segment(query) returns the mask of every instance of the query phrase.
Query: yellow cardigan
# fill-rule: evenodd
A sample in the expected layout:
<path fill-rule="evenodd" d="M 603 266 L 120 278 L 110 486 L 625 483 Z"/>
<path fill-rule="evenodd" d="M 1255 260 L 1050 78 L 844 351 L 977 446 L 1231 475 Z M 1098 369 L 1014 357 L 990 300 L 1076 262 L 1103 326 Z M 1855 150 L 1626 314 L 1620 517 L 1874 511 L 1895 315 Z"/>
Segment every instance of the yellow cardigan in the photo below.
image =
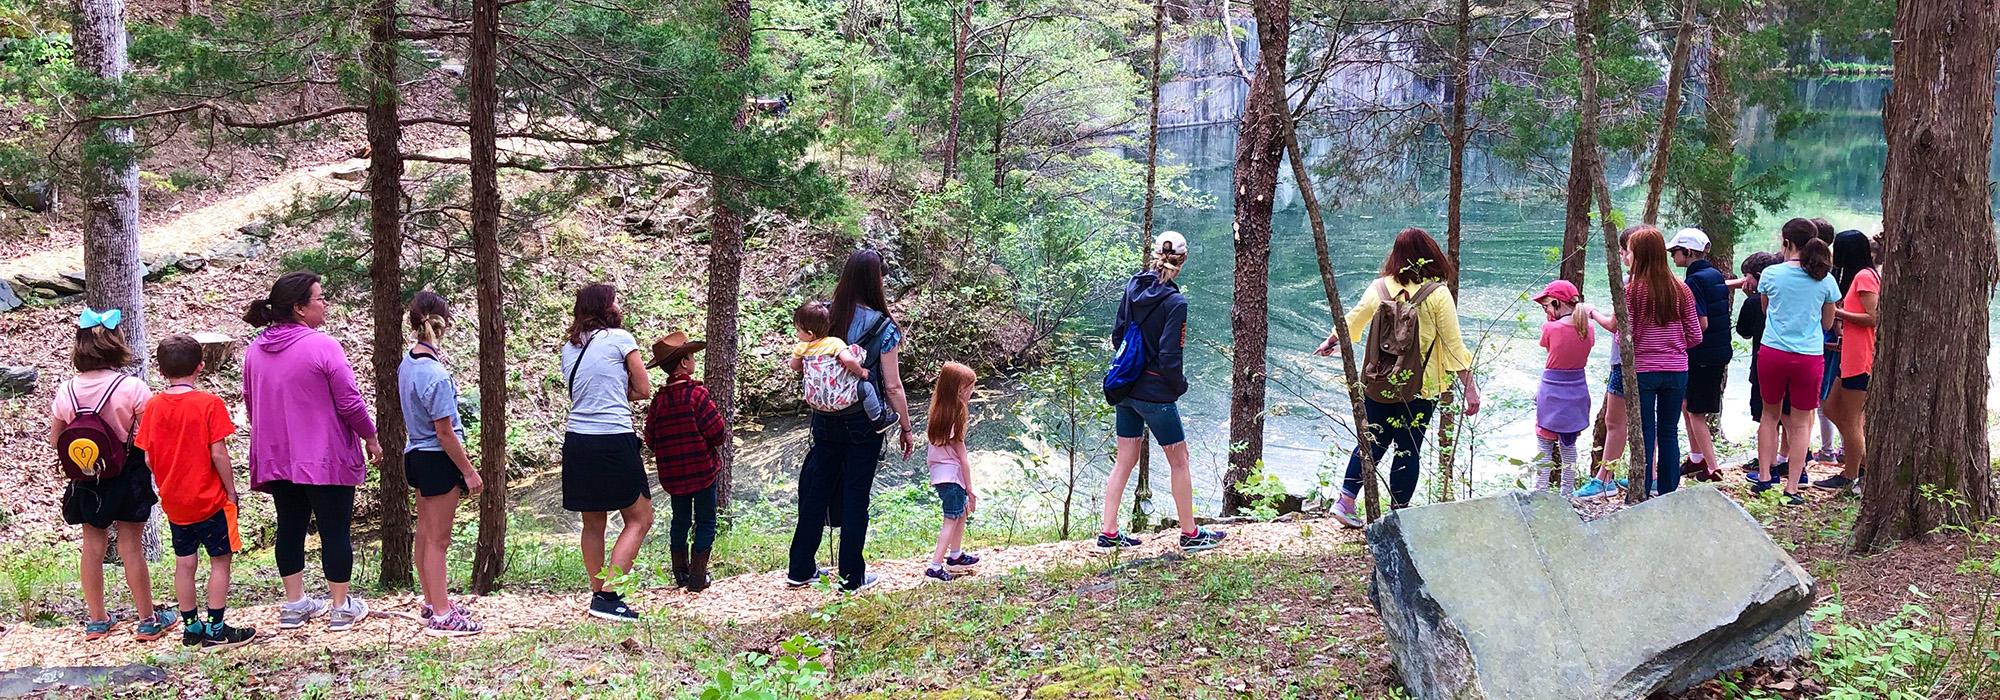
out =
<path fill-rule="evenodd" d="M 1472 355 L 1463 340 L 1454 301 L 1448 289 L 1440 287 L 1427 297 L 1420 307 L 1419 340 L 1421 346 L 1428 348 L 1428 357 L 1421 396 L 1426 399 L 1436 399 L 1449 387 L 1455 373 L 1470 369 L 1472 365 Z M 1360 300 L 1346 315 L 1350 333 L 1358 337 L 1366 333 L 1368 325 L 1384 300 L 1378 295 L 1376 282 L 1370 282 Z M 1392 295 L 1415 294 L 1422 285 L 1404 285 L 1391 276 L 1377 279 Z"/>

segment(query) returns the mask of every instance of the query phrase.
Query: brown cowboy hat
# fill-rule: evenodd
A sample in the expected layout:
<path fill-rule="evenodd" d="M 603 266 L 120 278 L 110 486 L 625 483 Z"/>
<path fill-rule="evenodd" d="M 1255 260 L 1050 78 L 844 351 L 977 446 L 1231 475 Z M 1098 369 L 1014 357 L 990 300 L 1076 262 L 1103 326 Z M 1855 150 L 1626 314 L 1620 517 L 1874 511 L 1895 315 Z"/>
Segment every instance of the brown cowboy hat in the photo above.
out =
<path fill-rule="evenodd" d="M 682 358 L 705 349 L 706 343 L 702 341 L 690 341 L 684 332 L 676 331 L 653 342 L 651 348 L 654 359 L 645 367 L 650 368 L 674 368 Z"/>

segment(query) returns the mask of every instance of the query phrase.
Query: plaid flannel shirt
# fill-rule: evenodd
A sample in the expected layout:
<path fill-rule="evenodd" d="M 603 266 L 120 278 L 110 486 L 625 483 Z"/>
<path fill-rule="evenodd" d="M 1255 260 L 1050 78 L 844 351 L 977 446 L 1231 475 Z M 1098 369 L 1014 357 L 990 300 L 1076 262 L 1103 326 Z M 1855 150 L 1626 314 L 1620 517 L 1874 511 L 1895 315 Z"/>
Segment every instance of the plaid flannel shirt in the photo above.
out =
<path fill-rule="evenodd" d="M 680 496 L 699 492 L 713 484 L 719 471 L 717 452 L 729 437 L 728 428 L 705 386 L 687 375 L 673 375 L 656 393 L 648 409 L 645 426 L 646 442 L 656 457 L 660 485 L 671 495 Z"/>

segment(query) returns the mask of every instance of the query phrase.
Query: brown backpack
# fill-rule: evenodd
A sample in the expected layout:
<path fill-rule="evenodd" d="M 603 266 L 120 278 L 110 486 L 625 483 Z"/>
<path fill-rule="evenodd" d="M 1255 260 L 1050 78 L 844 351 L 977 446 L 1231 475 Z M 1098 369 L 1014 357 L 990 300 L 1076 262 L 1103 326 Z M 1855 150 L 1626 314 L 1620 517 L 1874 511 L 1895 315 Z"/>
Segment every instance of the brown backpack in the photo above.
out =
<path fill-rule="evenodd" d="M 1424 300 L 1443 284 L 1439 282 L 1426 282 L 1413 294 L 1391 295 L 1383 281 L 1377 280 L 1376 290 L 1381 303 L 1367 331 L 1362 380 L 1366 398 L 1383 403 L 1406 403 L 1419 397 L 1422 391 L 1429 349 L 1420 347 L 1419 310 Z"/>

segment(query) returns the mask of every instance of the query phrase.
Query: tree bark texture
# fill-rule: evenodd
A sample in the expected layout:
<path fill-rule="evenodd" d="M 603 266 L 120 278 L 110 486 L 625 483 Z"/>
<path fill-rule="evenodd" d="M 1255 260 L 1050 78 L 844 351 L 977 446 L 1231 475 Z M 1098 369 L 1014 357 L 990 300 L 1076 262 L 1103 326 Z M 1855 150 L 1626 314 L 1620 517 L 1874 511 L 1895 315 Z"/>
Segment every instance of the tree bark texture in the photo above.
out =
<path fill-rule="evenodd" d="M 1289 114 L 1286 85 L 1290 13 L 1290 0 L 1256 0 L 1253 5 L 1261 54 L 1251 84 L 1236 148 L 1233 180 L 1235 260 L 1232 313 L 1232 371 L 1229 466 L 1224 479 L 1223 515 L 1234 515 L 1250 504 L 1250 499 L 1239 490 L 1261 463 L 1266 399 L 1266 355 L 1268 336 L 1269 259 L 1275 189 L 1284 152 Z"/>
<path fill-rule="evenodd" d="M 1734 162 L 1737 121 L 1741 98 L 1736 92 L 1727 70 L 1730 38 L 1721 31 L 1713 31 L 1708 43 L 1706 93 L 1707 108 L 1701 135 L 1709 151 L 1707 157 L 1720 162 Z M 1711 237 L 1710 260 L 1720 268 L 1733 270 L 1733 249 L 1739 234 L 1735 221 L 1734 168 L 1724 181 L 1704 184 L 1696 195 L 1695 210 L 1697 225 Z"/>
<path fill-rule="evenodd" d="M 507 396 L 506 337 L 499 232 L 501 202 L 497 180 L 497 40 L 499 32 L 500 0 L 473 0 L 468 66 L 471 210 L 475 260 L 477 308 L 479 321 L 480 469 L 484 485 L 480 500 L 479 532 L 473 571 L 473 589 L 481 595 L 493 593 L 506 566 L 507 510 Z"/>
<path fill-rule="evenodd" d="M 1145 199 L 1142 212 L 1142 229 L 1139 242 L 1142 263 L 1149 252 L 1154 231 L 1154 214 L 1157 191 L 1157 168 L 1159 149 L 1159 101 L 1164 29 L 1166 18 L 1164 0 L 1154 0 L 1153 43 L 1149 76 L 1149 121 L 1145 185 Z M 1152 489 L 1150 477 L 1151 451 L 1146 431 L 1142 429 L 1142 446 L 1137 467 L 1130 521 L 1132 530 L 1142 532 L 1146 530 L 1152 509 Z"/>
<path fill-rule="evenodd" d="M 961 120 L 972 17 L 974 12 L 974 0 L 966 0 L 962 11 L 954 22 L 956 28 L 954 47 L 951 96 L 949 110 L 949 122 L 943 152 L 943 171 L 940 188 L 956 176 L 958 148 L 961 131 Z"/>
<path fill-rule="evenodd" d="M 1319 274 L 1328 303 L 1339 347 L 1337 353 L 1340 358 L 1358 443 L 1357 450 L 1363 461 L 1363 494 L 1364 512 L 1368 521 L 1372 522 L 1380 517 L 1380 503 L 1376 461 L 1371 450 L 1362 449 L 1359 439 L 1369 431 L 1364 402 L 1363 386 L 1353 350 L 1351 330 L 1345 320 L 1345 308 L 1341 299 L 1332 265 L 1323 211 L 1312 186 L 1312 182 L 1296 134 L 1296 123 L 1288 120 L 1285 145 L 1313 234 Z"/>
<path fill-rule="evenodd" d="M 378 584 L 384 588 L 408 588 L 413 581 L 412 512 L 403 456 L 405 439 L 397 376 L 403 350 L 401 253 L 402 249 L 401 207 L 403 163 L 400 150 L 399 96 L 396 79 L 398 0 L 376 0 L 366 55 L 371 94 L 365 121 L 370 149 L 368 180 L 371 243 L 370 300 L 374 339 L 372 353 L 378 437 L 383 449 L 378 494 L 382 523 L 381 530 L 382 558 Z"/>
<path fill-rule="evenodd" d="M 1573 22 L 1577 40 L 1577 51 L 1585 67 L 1580 68 L 1580 95 L 1577 104 L 1579 120 L 1571 148 L 1571 159 L 1566 197 L 1564 230 L 1558 276 L 1582 288 L 1586 257 L 1585 250 L 1588 243 L 1593 188 L 1589 160 L 1598 147 L 1596 130 L 1597 114 L 1601 108 L 1593 62 L 1595 28 L 1601 9 L 1594 0 L 1576 2 Z"/>
<path fill-rule="evenodd" d="M 86 305 L 97 310 L 119 308 L 123 317 L 118 329 L 134 352 L 126 371 L 143 378 L 151 356 L 142 291 L 145 270 L 140 258 L 137 218 L 139 190 L 133 128 L 123 122 L 100 122 L 89 125 L 81 152 L 81 169 L 86 206 L 83 248 Z M 75 67 L 104 82 L 102 89 L 91 97 L 102 111 L 120 100 L 121 82 L 128 68 L 125 0 L 76 0 L 72 39 Z M 150 561 L 160 561 L 164 554 L 159 535 L 161 513 L 156 505 L 143 537 L 144 555 Z M 111 542 L 115 546 L 117 530 L 113 529 Z"/>
<path fill-rule="evenodd" d="M 707 288 L 706 349 L 704 353 L 704 380 L 726 424 L 733 426 L 736 415 L 736 374 L 740 356 L 739 323 L 745 206 L 738 184 L 726 177 L 715 176 L 710 191 L 712 209 Z M 749 66 L 751 0 L 726 0 L 720 43 L 728 70 L 744 70 Z M 728 507 L 733 491 L 733 466 L 734 446 L 733 436 L 718 451 L 721 465 L 717 485 L 717 507 Z M 739 109 L 731 127 L 740 135 L 748 123 L 748 110 Z"/>
<path fill-rule="evenodd" d="M 1696 13 L 1696 0 L 1684 0 L 1681 11 L 1674 52 L 1671 61 L 1662 111 L 1661 125 L 1656 141 L 1643 218 L 1645 223 L 1658 224 L 1659 212 L 1670 160 L 1674 133 L 1682 101 L 1682 93 L 1693 42 Z"/>
<path fill-rule="evenodd" d="M 1990 0 L 1902 0 L 1896 10 L 1893 83 L 1883 105 L 1887 152 L 1883 193 L 1883 240 L 1887 247 L 1879 314 L 1877 366 L 1866 418 L 1871 440 L 1861 515 L 1856 520 L 1855 547 L 1867 552 L 1931 532 L 1942 525 L 1979 526 L 1994 510 L 1987 435 L 1988 300 L 2000 271 L 1993 249 L 1994 222 L 1988 181 L 1993 122 L 1995 53 L 2000 43 L 2000 4 Z M 1963 505 L 1925 495 L 1925 487 L 1945 493 Z M 1937 310 L 1952 309 L 1953 323 L 1937 323 Z"/>
<path fill-rule="evenodd" d="M 143 376 L 150 353 L 142 295 L 144 269 L 140 259 L 137 219 L 139 188 L 133 129 L 124 122 L 97 122 L 88 129 L 81 157 L 87 209 L 83 243 L 86 305 L 96 309 L 120 309 L 124 317 L 118 329 L 134 352 L 130 370 Z M 92 99 L 115 103 L 128 66 L 124 0 L 77 0 L 72 37 L 76 67 L 103 82 L 103 88 Z"/>
<path fill-rule="evenodd" d="M 1463 231 L 1462 220 L 1467 132 L 1467 110 L 1470 99 L 1471 41 L 1470 0 L 1459 0 L 1455 28 L 1457 34 L 1454 52 L 1452 82 L 1453 99 L 1447 135 L 1449 148 L 1449 175 L 1447 205 L 1447 256 L 1454 272 L 1447 281 L 1447 287 L 1455 300 L 1459 294 L 1459 269 Z M 1439 451 L 1439 496 L 1441 501 L 1453 500 L 1459 415 L 1451 390 L 1447 389 L 1440 399 L 1438 447 Z"/>

